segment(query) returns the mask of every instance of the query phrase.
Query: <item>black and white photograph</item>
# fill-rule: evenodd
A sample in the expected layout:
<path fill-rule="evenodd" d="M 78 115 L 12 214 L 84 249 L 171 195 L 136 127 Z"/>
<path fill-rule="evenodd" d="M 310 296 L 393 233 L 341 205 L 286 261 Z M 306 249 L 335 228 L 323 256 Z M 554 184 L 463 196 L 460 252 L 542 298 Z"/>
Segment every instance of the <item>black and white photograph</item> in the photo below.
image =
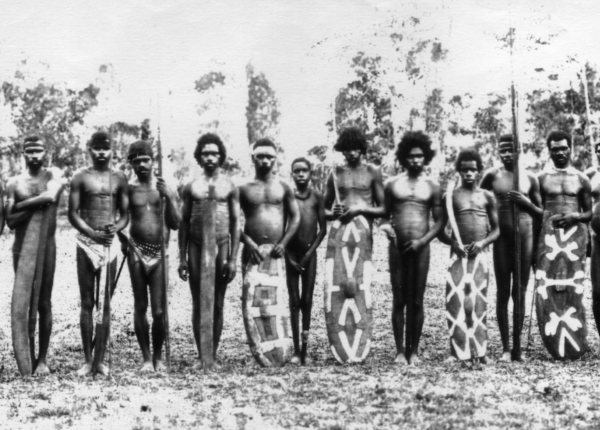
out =
<path fill-rule="evenodd" d="M 561 429 L 600 428 L 600 239 L 600 11 L 600 1 L 498 0 L 148 1 L 0 0 L 3 19 L 0 28 L 0 429 L 333 429 Z"/>

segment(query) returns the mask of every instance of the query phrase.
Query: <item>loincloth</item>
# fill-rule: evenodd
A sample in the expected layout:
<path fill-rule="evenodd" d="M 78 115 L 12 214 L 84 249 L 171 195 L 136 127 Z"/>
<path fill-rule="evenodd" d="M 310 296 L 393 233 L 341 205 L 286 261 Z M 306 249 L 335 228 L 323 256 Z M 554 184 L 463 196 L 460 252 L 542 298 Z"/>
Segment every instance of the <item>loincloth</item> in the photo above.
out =
<path fill-rule="evenodd" d="M 161 245 L 149 244 L 137 241 L 130 237 L 128 239 L 129 246 L 128 247 L 128 257 L 132 263 L 140 263 L 147 276 L 154 270 L 162 264 L 162 258 Z"/>
<path fill-rule="evenodd" d="M 92 265 L 96 273 L 101 270 L 105 263 L 105 246 L 98 243 L 89 237 L 80 233 L 76 235 L 76 242 L 77 248 L 81 249 L 85 254 L 88 260 Z M 119 241 L 114 238 L 110 246 L 110 262 L 115 261 L 120 251 L 120 245 Z"/>

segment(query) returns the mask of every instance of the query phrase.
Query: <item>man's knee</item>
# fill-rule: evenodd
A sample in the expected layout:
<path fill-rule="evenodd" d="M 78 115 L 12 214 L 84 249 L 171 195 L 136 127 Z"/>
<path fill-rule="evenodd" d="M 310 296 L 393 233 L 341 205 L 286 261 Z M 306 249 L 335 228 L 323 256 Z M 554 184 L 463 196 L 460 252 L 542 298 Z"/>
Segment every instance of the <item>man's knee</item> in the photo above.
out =
<path fill-rule="evenodd" d="M 154 309 L 152 313 L 153 319 L 154 322 L 158 321 L 162 322 L 164 317 L 164 311 L 162 307 L 161 307 L 157 309 Z"/>
<path fill-rule="evenodd" d="M 40 315 L 41 318 L 45 318 L 44 317 L 52 314 L 51 300 L 41 300 L 38 304 L 38 311 Z"/>
<path fill-rule="evenodd" d="M 81 308 L 82 312 L 91 312 L 93 311 L 94 303 L 93 299 L 91 298 L 82 298 L 81 301 Z"/>

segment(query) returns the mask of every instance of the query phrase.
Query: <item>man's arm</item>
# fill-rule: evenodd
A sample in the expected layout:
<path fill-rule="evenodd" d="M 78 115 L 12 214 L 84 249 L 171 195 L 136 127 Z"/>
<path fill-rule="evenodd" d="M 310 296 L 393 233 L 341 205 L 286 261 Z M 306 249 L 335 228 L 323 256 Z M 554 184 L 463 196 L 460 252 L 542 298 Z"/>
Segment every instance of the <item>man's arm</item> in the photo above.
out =
<path fill-rule="evenodd" d="M 334 214 L 332 208 L 335 202 L 336 198 L 335 189 L 333 181 L 333 175 L 335 173 L 333 168 L 326 181 L 325 194 L 324 199 L 325 215 L 327 220 L 333 220 L 337 218 Z"/>
<path fill-rule="evenodd" d="M 191 182 L 184 187 L 182 194 L 182 199 L 183 201 L 181 215 L 181 221 L 179 225 L 178 237 L 179 255 L 179 262 L 178 272 L 181 279 L 187 282 L 188 276 L 188 266 L 187 257 L 191 211 L 192 204 L 190 191 L 191 187 Z"/>
<path fill-rule="evenodd" d="M 284 200 L 283 198 L 284 209 L 287 221 L 286 230 L 284 235 L 280 241 L 275 246 L 272 251 L 272 257 L 279 258 L 283 256 L 287 245 L 297 231 L 300 223 L 300 214 L 298 205 L 294 193 L 287 183 L 280 182 L 284 189 Z"/>
<path fill-rule="evenodd" d="M 479 187 L 486 190 L 493 191 L 493 181 L 495 176 L 496 170 L 495 168 L 492 168 L 485 171 L 480 182 Z"/>
<path fill-rule="evenodd" d="M 315 209 L 316 215 L 316 219 L 318 223 L 319 227 L 319 231 L 315 239 L 300 262 L 298 263 L 302 268 L 308 262 L 325 237 L 327 232 L 327 221 L 325 211 L 325 201 L 323 195 L 317 191 L 313 191 L 316 199 Z"/>
<path fill-rule="evenodd" d="M 487 202 L 486 209 L 489 222 L 490 226 L 490 231 L 484 239 L 480 241 L 481 245 L 478 252 L 484 249 L 489 245 L 495 241 L 499 236 L 499 227 L 497 205 L 495 197 L 490 191 L 485 192 Z"/>
<path fill-rule="evenodd" d="M 178 200 L 176 192 L 170 187 L 166 183 L 163 178 L 157 177 L 157 188 L 161 196 L 165 198 L 166 207 L 165 210 L 165 222 L 168 228 L 172 230 L 178 230 L 181 222 L 181 213 L 178 206 Z"/>
<path fill-rule="evenodd" d="M 240 241 L 240 215 L 239 192 L 238 188 L 232 183 L 231 186 L 231 191 L 228 198 L 229 220 L 230 224 L 229 228 L 231 239 L 231 249 L 227 260 L 225 269 L 222 275 L 227 278 L 228 283 L 232 281 L 235 277 L 236 271 L 236 264 Z"/>
<path fill-rule="evenodd" d="M 127 180 L 123 172 L 118 172 L 117 175 L 118 182 L 117 195 L 117 209 L 119 216 L 119 218 L 114 227 L 115 230 L 114 233 L 117 233 L 121 231 L 128 225 L 129 219 L 129 214 L 128 210 L 129 204 L 128 185 Z"/>
<path fill-rule="evenodd" d="M 15 197 L 16 179 L 14 179 L 8 182 L 7 193 L 6 220 L 7 224 L 10 229 L 15 229 L 29 220 L 33 214 L 33 211 L 15 211 L 14 207 L 15 205 Z"/>
<path fill-rule="evenodd" d="M 580 212 L 578 221 L 582 223 L 587 223 L 591 221 L 592 217 L 592 209 L 591 186 L 591 182 L 586 176 L 582 175 L 582 187 L 580 191 L 581 212 Z"/>

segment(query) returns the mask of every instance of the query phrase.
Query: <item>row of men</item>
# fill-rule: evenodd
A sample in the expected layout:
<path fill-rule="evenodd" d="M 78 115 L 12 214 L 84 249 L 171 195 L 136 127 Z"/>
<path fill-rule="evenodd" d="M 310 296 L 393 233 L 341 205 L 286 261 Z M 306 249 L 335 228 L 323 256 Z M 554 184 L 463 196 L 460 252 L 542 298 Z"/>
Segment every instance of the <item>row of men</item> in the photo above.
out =
<path fill-rule="evenodd" d="M 274 174 L 278 147 L 268 139 L 259 139 L 252 147 L 255 178 L 237 188 L 219 169 L 227 156 L 223 141 L 214 134 L 204 134 L 197 142 L 194 154 L 204 173 L 186 185 L 182 192 L 183 204 L 179 209 L 177 193 L 154 173 L 154 151 L 149 143 L 141 140 L 129 146 L 128 159 L 135 174 L 129 182 L 123 172 L 111 169 L 111 139 L 108 133 L 97 131 L 87 143 L 92 165 L 77 172 L 70 183 L 68 219 L 77 230 L 77 268 L 81 299 L 80 325 L 85 363 L 76 373 L 82 377 L 92 371 L 94 289 L 105 263 L 104 249 L 111 246 L 110 276 L 115 277 L 119 241 L 113 239 L 118 235 L 127 258 L 135 300 L 134 327 L 143 355 L 143 371 L 163 371 L 162 351 L 165 338 L 166 289 L 161 250 L 161 198 L 165 202 L 164 221 L 168 231 L 179 229 L 179 276 L 190 283 L 193 305 L 193 328 L 197 349 L 201 348 L 199 283 L 202 272 L 200 252 L 203 230 L 201 215 L 204 201 L 210 197 L 217 200 L 216 232 L 217 236 L 213 349 L 216 353 L 223 326 L 223 307 L 227 285 L 235 278 L 238 243 L 243 242 L 242 266 L 261 261 L 260 245 L 273 244 L 272 257 L 285 259 L 290 303 L 295 363 L 306 363 L 312 301 L 316 272 L 316 250 L 327 233 L 327 220 L 339 219 L 344 223 L 363 215 L 371 224 L 376 217 L 390 220 L 383 228 L 395 245 L 397 261 L 389 261 L 393 295 L 392 322 L 399 363 L 419 364 L 419 344 L 424 320 L 423 299 L 429 266 L 430 242 L 437 237 L 459 256 L 475 256 L 494 241 L 494 262 L 498 287 L 497 313 L 503 347 L 502 361 L 511 361 L 508 310 L 514 261 L 506 257 L 515 251 L 513 204 L 520 206 L 521 265 L 521 331 L 525 292 L 534 258 L 535 228 L 545 206 L 552 205 L 556 227 L 565 228 L 592 220 L 590 179 L 570 167 L 571 136 L 559 131 L 549 135 L 547 142 L 554 168 L 539 175 L 525 174 L 519 191 L 513 191 L 513 145 L 511 135 L 500 138 L 499 152 L 503 167 L 488 170 L 478 182 L 483 167 L 480 155 L 474 150 L 461 151 L 455 164 L 462 181 L 451 197 L 461 240 L 444 232 L 450 214 L 443 205 L 441 186 L 424 172 L 434 155 L 430 138 L 421 132 L 406 132 L 398 145 L 396 157 L 404 172 L 383 182 L 380 170 L 366 162 L 367 140 L 359 129 L 352 127 L 341 131 L 334 149 L 343 153 L 346 161 L 329 175 L 324 195 L 309 187 L 313 167 L 305 157 L 291 163 L 295 190 Z M 5 211 L 8 226 L 15 230 L 14 269 L 18 273 L 36 211 L 56 207 L 64 186 L 58 173 L 44 167 L 45 145 L 36 135 L 25 139 L 24 150 L 27 172 L 10 180 Z M 50 220 L 42 262 L 44 275 L 39 295 L 39 352 L 36 358 L 31 319 L 28 328 L 31 370 L 35 374 L 48 374 L 47 353 L 52 325 L 51 299 L 56 255 L 55 237 L 56 210 Z M 146 315 L 149 298 L 152 310 L 152 355 L 150 351 L 150 332 Z M 595 295 L 600 277 L 597 269 L 592 269 Z M 16 275 L 14 295 L 25 285 Z M 240 207 L 245 217 L 244 229 L 240 230 Z M 101 356 L 100 374 L 109 371 Z M 598 319 L 600 306 L 595 299 L 594 313 Z M 298 318 L 302 311 L 302 331 Z M 595 256 L 599 246 L 593 246 Z"/>

